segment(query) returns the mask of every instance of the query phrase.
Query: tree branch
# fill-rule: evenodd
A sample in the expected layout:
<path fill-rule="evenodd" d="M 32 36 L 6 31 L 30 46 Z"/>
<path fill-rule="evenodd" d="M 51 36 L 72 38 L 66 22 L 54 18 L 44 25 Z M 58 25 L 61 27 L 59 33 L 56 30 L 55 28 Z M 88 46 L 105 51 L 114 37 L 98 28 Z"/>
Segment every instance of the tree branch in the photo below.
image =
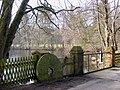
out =
<path fill-rule="evenodd" d="M 55 25 L 59 30 L 59 27 L 51 20 L 49 16 L 46 12 L 46 11 L 50 11 L 51 12 L 58 18 L 54 10 L 55 9 L 53 9 L 50 7 L 48 7 L 44 5 L 45 6 L 40 6 L 33 8 L 29 5 L 28 5 L 30 9 L 31 10 L 29 10 L 24 13 L 28 13 L 32 11 L 32 13 L 36 16 L 35 12 L 33 11 L 35 10 L 39 11 L 45 15 L 47 16 L 47 17 L 53 25 Z M 41 1 L 41 3 L 42 3 L 42 2 Z"/>
<path fill-rule="evenodd" d="M 29 5 L 28 5 L 30 8 L 30 10 L 26 11 L 25 14 L 35 10 L 44 10 L 49 11 L 56 15 L 56 14 L 53 8 L 45 6 L 44 4 L 44 6 L 40 6 L 33 8 Z"/>
<path fill-rule="evenodd" d="M 76 11 L 74 10 L 78 9 L 82 7 L 75 7 L 75 8 L 71 10 L 70 8 L 70 10 L 64 9 L 58 10 L 60 11 L 55 12 L 56 14 L 64 11 Z"/>
<path fill-rule="evenodd" d="M 119 32 L 120 30 L 120 25 L 115 31 L 116 34 L 118 30 Z"/>

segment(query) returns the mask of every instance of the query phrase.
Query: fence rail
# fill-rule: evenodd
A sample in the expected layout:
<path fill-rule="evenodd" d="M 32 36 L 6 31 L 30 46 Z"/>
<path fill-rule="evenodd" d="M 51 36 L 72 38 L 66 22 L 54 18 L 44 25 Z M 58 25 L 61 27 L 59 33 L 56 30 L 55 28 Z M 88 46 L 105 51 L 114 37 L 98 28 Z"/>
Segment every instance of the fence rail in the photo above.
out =
<path fill-rule="evenodd" d="M 6 59 L 2 60 L 2 62 L 0 66 L 1 75 L 0 80 L 0 84 L 5 85 L 19 85 L 27 82 L 31 80 L 34 80 L 35 78 L 35 65 L 36 61 L 32 58 L 34 57 L 22 57 L 24 58 Z"/>
<path fill-rule="evenodd" d="M 72 53 L 71 52 L 70 57 L 60 58 L 59 59 L 61 62 L 63 66 L 62 68 L 63 74 L 63 76 L 73 75 L 82 73 L 83 70 L 83 74 L 99 70 L 107 68 L 112 67 L 112 53 L 108 52 L 102 52 L 100 53 L 90 53 L 86 54 L 82 53 Z M 0 84 L 3 85 L 18 85 L 25 84 L 30 81 L 33 80 L 37 80 L 36 73 L 36 68 L 37 60 L 41 57 L 37 58 L 39 57 L 23 57 L 24 58 L 7 59 L 1 60 L 0 67 Z M 44 67 L 43 68 L 44 70 Z M 49 74 L 49 71 L 48 72 Z"/>

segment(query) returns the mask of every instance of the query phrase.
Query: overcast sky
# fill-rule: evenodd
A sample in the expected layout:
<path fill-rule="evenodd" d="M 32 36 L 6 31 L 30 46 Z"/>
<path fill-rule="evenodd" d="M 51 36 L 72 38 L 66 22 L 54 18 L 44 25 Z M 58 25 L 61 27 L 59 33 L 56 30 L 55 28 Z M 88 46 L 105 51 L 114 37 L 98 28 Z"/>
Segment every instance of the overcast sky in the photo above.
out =
<path fill-rule="evenodd" d="M 68 7 L 70 5 L 70 3 L 73 4 L 74 6 L 78 6 L 80 1 L 83 1 L 83 0 L 47 0 L 55 8 L 57 9 L 65 8 L 65 2 Z M 29 4 L 33 6 L 35 6 L 37 2 L 35 2 L 34 0 L 30 0 Z M 41 0 L 44 1 L 44 0 Z M 37 0 L 36 0 L 37 1 Z M 84 1 L 85 1 L 85 0 Z"/>
<path fill-rule="evenodd" d="M 53 7 L 54 9 L 59 10 L 63 8 L 66 8 L 65 6 L 67 5 L 67 9 L 69 9 L 71 3 L 73 6 L 83 6 L 83 8 L 86 2 L 87 4 L 85 5 L 89 5 L 89 2 L 93 0 L 47 0 Z M 13 17 L 16 13 L 16 11 L 17 11 L 20 4 L 22 0 L 15 0 L 15 2 L 13 6 L 14 6 L 13 11 L 12 15 L 13 13 Z M 37 5 L 37 1 L 40 1 L 38 0 L 30 0 L 28 4 L 29 4 L 34 7 Z M 3 1 L 0 0 L 0 5 L 1 7 L 1 2 Z M 111 1 L 113 0 L 109 0 L 109 2 Z M 45 0 L 40 0 L 43 1 Z M 118 0 L 115 1 L 117 2 Z M 120 2 L 119 1 L 119 3 L 120 3 Z"/>
<path fill-rule="evenodd" d="M 67 5 L 67 9 L 70 5 L 70 3 L 74 5 L 75 6 L 79 6 L 80 0 L 47 0 L 53 7 L 54 9 L 59 10 L 63 8 L 66 8 L 65 6 Z M 16 14 L 16 10 L 17 11 L 22 0 L 15 0 L 13 7 L 14 7 L 13 10 L 12 15 L 14 16 Z M 32 6 L 33 7 L 37 6 L 37 0 L 30 0 L 28 4 Z M 45 0 L 41 0 L 43 1 Z M 38 0 L 38 1 L 39 1 L 40 0 Z M 83 1 L 84 0 L 82 0 L 82 1 Z M 79 1 L 79 2 L 78 3 L 78 1 Z M 66 5 L 65 4 L 66 2 Z"/>

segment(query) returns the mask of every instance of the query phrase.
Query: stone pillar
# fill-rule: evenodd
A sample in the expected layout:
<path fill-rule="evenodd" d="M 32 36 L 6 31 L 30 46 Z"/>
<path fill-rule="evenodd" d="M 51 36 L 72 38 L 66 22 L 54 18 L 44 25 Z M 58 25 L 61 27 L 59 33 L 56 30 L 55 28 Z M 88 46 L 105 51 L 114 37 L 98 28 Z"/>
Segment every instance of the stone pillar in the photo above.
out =
<path fill-rule="evenodd" d="M 115 52 L 113 48 L 111 47 L 107 47 L 106 49 L 105 62 L 105 67 L 108 68 L 106 67 L 110 67 L 114 66 L 114 56 Z"/>
<path fill-rule="evenodd" d="M 70 57 L 73 62 L 73 64 L 74 66 L 73 65 L 74 75 L 83 75 L 83 59 L 84 53 L 83 49 L 79 46 L 75 46 L 71 49 L 70 53 Z"/>

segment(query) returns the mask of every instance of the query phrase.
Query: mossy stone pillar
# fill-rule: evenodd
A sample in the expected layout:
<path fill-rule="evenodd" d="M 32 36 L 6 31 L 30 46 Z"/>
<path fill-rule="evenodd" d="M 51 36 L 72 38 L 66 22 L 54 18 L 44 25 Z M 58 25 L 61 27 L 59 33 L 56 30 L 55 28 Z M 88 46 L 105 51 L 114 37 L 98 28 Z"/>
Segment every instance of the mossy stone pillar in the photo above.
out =
<path fill-rule="evenodd" d="M 83 75 L 83 59 L 84 53 L 83 49 L 79 46 L 75 46 L 71 49 L 70 54 L 71 60 L 72 60 L 74 65 L 73 69 L 74 71 L 74 75 Z"/>

